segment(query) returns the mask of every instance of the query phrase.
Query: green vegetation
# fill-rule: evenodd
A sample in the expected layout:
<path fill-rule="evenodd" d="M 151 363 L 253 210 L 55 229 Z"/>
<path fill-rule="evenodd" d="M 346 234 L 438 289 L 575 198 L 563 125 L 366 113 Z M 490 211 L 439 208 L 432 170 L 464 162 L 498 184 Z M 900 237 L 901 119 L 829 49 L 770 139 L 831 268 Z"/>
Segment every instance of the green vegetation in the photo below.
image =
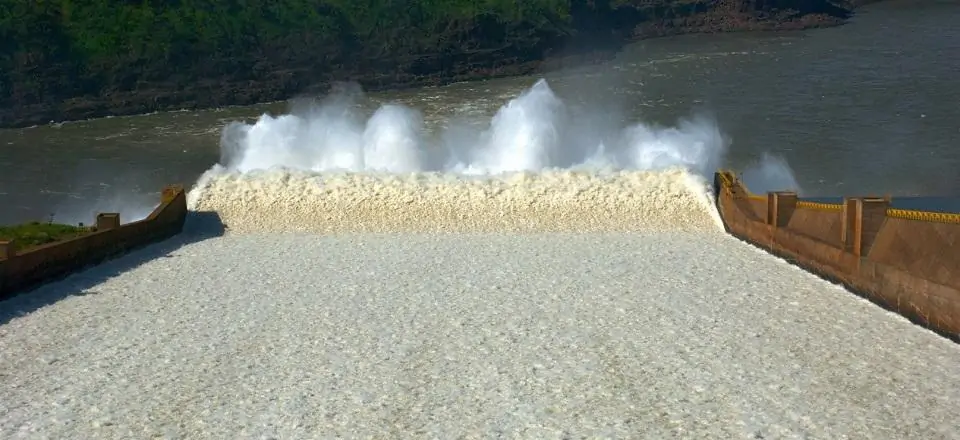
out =
<path fill-rule="evenodd" d="M 448 42 L 443 39 L 473 26 L 480 17 L 488 17 L 507 27 L 539 28 L 563 26 L 569 22 L 569 0 L 197 0 L 0 0 L 0 70 L 4 86 L 0 95 L 31 97 L 53 91 L 27 80 L 33 68 L 57 65 L 62 73 L 82 78 L 80 86 L 92 92 L 104 85 L 115 85 L 122 89 L 132 87 L 137 76 L 153 76 L 155 80 L 174 73 L 185 64 L 213 63 L 230 58 L 242 58 L 244 62 L 210 67 L 254 68 L 253 58 L 266 60 L 276 68 L 307 51 L 324 56 L 331 53 L 330 47 L 349 48 L 372 58 L 401 52 L 411 54 L 438 50 Z"/>
<path fill-rule="evenodd" d="M 528 22 L 536 26 L 563 21 L 568 17 L 569 0 L 420 0 L 170 0 L 119 1 L 115 0 L 5 0 L 0 3 L 0 41 L 5 41 L 4 56 L 40 49 L 56 48 L 90 65 L 134 58 L 166 58 L 207 53 L 239 53 L 276 44 L 290 38 L 304 38 L 306 33 L 315 43 L 334 42 L 349 38 L 368 45 L 373 42 L 398 45 L 424 43 L 450 23 L 488 14 L 510 23 Z"/>
<path fill-rule="evenodd" d="M 640 23 L 659 23 L 665 30 L 705 28 L 708 32 L 731 28 L 755 18 L 782 17 L 831 12 L 831 0 L 614 0 L 0 0 L 0 126 L 47 122 L 51 119 L 87 118 L 114 113 L 135 113 L 174 108 L 245 104 L 287 98 L 337 80 L 352 80 L 379 87 L 488 76 L 492 72 L 524 72 L 522 64 L 539 61 L 569 44 L 588 49 L 598 42 L 606 44 L 632 36 Z M 684 21 L 684 17 L 711 12 L 736 19 Z"/>
<path fill-rule="evenodd" d="M 51 223 L 32 222 L 23 224 L 10 226 L 0 226 L 0 240 L 7 241 L 11 240 L 15 241 L 17 249 L 25 249 L 81 236 L 92 231 L 92 229 L 88 227 L 75 226 Z"/>

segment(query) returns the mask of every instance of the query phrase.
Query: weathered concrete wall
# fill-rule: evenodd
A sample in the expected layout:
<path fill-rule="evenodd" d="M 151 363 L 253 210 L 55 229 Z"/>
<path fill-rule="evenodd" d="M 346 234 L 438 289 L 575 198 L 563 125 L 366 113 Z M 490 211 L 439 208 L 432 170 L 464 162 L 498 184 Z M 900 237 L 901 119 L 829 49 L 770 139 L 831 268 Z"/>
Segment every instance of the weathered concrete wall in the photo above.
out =
<path fill-rule="evenodd" d="M 186 195 L 182 186 L 172 186 L 164 189 L 159 206 L 144 220 L 121 225 L 118 214 L 100 214 L 97 218 L 97 227 L 95 232 L 72 239 L 33 248 L 21 253 L 17 252 L 15 243 L 0 242 L 0 247 L 8 251 L 0 253 L 8 257 L 0 257 L 0 301 L 44 282 L 63 276 L 142 246 L 169 238 L 181 232 L 187 215 Z"/>
<path fill-rule="evenodd" d="M 890 200 L 881 198 L 848 197 L 840 204 L 813 203 L 799 200 L 794 192 L 775 192 L 763 196 L 751 194 L 732 172 L 719 172 L 714 176 L 718 209 L 728 232 L 827 278 L 842 283 L 852 290 L 920 324 L 960 342 L 960 215 L 896 209 L 890 208 Z"/>

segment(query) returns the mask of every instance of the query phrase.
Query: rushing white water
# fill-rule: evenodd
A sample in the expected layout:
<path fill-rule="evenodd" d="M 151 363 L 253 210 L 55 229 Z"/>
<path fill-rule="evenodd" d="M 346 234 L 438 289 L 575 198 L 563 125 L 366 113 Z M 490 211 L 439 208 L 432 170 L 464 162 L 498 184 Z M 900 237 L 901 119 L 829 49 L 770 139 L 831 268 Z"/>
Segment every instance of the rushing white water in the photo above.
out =
<path fill-rule="evenodd" d="M 662 229 L 674 222 L 679 228 L 716 223 L 707 183 L 714 170 L 720 166 L 731 143 L 712 118 L 697 114 L 668 127 L 637 123 L 614 130 L 602 130 L 584 122 L 583 116 L 567 105 L 541 80 L 504 105 L 483 128 L 454 124 L 434 136 L 425 129 L 424 117 L 417 110 L 398 104 L 385 104 L 368 117 L 358 109 L 359 94 L 346 92 L 328 96 L 323 103 L 280 116 L 262 115 L 255 124 L 233 123 L 224 129 L 221 140 L 221 161 L 198 180 L 189 197 L 192 210 L 216 211 L 232 229 L 287 229 L 329 231 L 466 230 Z M 523 172 L 526 178 L 510 177 Z M 536 220 L 551 218 L 549 224 Z"/>
<path fill-rule="evenodd" d="M 384 105 L 367 119 L 355 108 L 355 97 L 349 95 L 330 98 L 322 105 L 296 113 L 279 116 L 264 115 L 254 124 L 233 123 L 224 130 L 222 138 L 222 163 L 227 171 L 247 172 L 279 167 L 319 172 L 332 171 L 382 171 L 396 173 L 439 171 L 467 174 L 491 174 L 584 166 L 604 168 L 654 170 L 681 166 L 701 174 L 710 173 L 718 166 L 729 144 L 714 121 L 704 116 L 680 121 L 676 127 L 655 127 L 639 123 L 615 133 L 597 133 L 587 140 L 563 102 L 554 94 L 545 80 L 541 80 L 501 108 L 484 131 L 471 133 L 463 127 L 455 137 L 446 133 L 435 141 L 424 136 L 423 118 L 417 110 L 395 104 Z"/>

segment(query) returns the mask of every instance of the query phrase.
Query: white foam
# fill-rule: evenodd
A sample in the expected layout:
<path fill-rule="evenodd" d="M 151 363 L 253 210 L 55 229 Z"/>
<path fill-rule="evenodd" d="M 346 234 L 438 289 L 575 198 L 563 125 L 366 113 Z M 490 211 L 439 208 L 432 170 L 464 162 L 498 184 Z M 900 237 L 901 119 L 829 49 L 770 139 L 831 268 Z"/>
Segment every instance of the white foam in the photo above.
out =
<path fill-rule="evenodd" d="M 367 118 L 359 109 L 359 92 L 331 95 L 322 104 L 277 117 L 264 114 L 255 124 L 231 124 L 222 132 L 220 164 L 208 171 L 190 192 L 189 201 L 192 210 L 216 211 L 232 230 L 307 230 L 333 232 L 358 231 L 632 230 L 705 229 L 716 230 L 719 221 L 711 202 L 706 178 L 718 167 L 730 142 L 711 118 L 700 116 L 682 120 L 673 128 L 638 123 L 616 130 L 600 130 L 611 122 L 564 104 L 543 79 L 503 106 L 486 127 L 478 129 L 468 124 L 452 125 L 439 135 L 425 131 L 422 116 L 417 110 L 396 104 L 384 105 Z"/>
<path fill-rule="evenodd" d="M 210 172 L 191 193 L 190 204 L 192 210 L 216 211 L 232 232 L 267 231 L 311 231 L 328 233 L 365 232 L 647 231 L 682 230 L 719 231 L 717 218 L 708 195 L 709 188 L 704 181 L 681 169 L 660 172 L 628 171 L 601 174 L 571 171 L 529 172 L 469 178 L 439 173 L 386 174 L 366 173 L 315 173 L 291 170 L 270 170 L 244 174 Z"/>
<path fill-rule="evenodd" d="M 722 234 L 563 234 L 361 235 L 239 234 L 177 246 L 153 246 L 2 303 L 0 317 L 0 372 L 4 373 L 0 394 L 0 438 L 104 439 L 157 438 L 235 439 L 242 438 L 508 438 L 531 439 L 588 438 L 792 438 L 956 439 L 960 407 L 960 351 L 955 344 L 813 276 Z"/>

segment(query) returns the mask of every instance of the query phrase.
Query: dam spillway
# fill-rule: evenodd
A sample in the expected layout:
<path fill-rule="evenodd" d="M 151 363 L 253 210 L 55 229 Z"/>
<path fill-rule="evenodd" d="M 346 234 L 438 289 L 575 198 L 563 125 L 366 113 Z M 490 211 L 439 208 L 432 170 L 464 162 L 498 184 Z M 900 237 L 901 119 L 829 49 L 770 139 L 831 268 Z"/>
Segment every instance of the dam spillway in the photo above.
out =
<path fill-rule="evenodd" d="M 183 234 L 5 302 L 6 310 L 34 310 L 21 316 L 6 312 L 0 334 L 4 386 L 0 424 L 4 437 L 77 437 L 120 438 L 160 436 L 193 438 L 418 437 L 444 438 L 689 437 L 738 438 L 954 438 L 960 385 L 956 344 L 728 234 L 730 216 L 719 224 L 705 183 L 679 171 L 607 175 L 607 187 L 588 177 L 580 192 L 563 193 L 538 204 L 517 198 L 517 188 L 539 188 L 549 175 L 519 177 L 507 183 L 363 177 L 373 189 L 363 202 L 400 199 L 387 216 L 366 216 L 349 190 L 303 192 L 311 175 L 287 176 L 286 185 L 302 195 L 279 205 L 270 179 L 212 179 L 188 197 L 196 212 L 217 213 L 228 232 L 209 235 L 189 219 Z M 579 200 L 599 200 L 628 208 L 567 220 L 572 227 L 522 221 Z M 433 197 L 409 199 L 410 186 L 434 185 Z M 325 232 L 349 217 L 363 227 Z M 304 227 L 295 231 L 281 220 L 291 215 Z M 443 207 L 453 205 L 461 216 L 444 216 Z M 443 194 L 468 203 L 439 203 Z M 491 225 L 518 225 L 494 233 Z M 491 219 L 470 211 L 496 212 Z"/>
<path fill-rule="evenodd" d="M 418 112 L 398 105 L 383 105 L 367 118 L 337 106 L 228 125 L 221 134 L 221 159 L 190 188 L 169 186 L 150 215 L 124 223 L 122 213 L 102 213 L 90 234 L 31 249 L 0 241 L 0 296 L 23 293 L 0 304 L 0 436 L 7 438 L 690 438 L 957 438 L 960 350 L 944 336 L 956 336 L 960 268 L 954 255 L 959 221 L 950 212 L 921 212 L 881 198 L 804 199 L 791 192 L 750 193 L 732 172 L 715 173 L 729 144 L 713 121 L 690 119 L 670 128 L 638 123 L 603 134 L 575 118 L 542 80 L 498 111 L 485 131 L 428 139 Z"/>

